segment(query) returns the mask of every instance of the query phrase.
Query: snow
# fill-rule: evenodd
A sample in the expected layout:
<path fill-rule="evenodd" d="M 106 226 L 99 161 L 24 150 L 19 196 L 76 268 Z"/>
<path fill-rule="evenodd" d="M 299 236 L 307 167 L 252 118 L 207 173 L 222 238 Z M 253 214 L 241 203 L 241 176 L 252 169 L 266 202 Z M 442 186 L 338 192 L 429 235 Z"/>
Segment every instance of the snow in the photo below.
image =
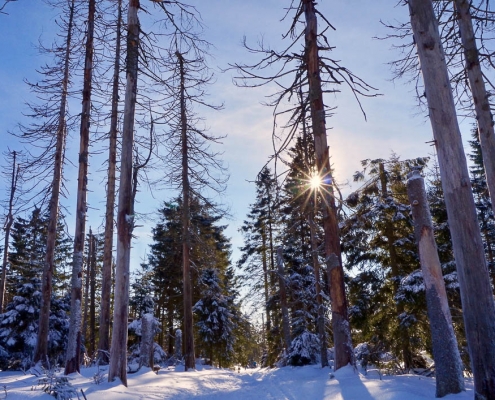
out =
<path fill-rule="evenodd" d="M 102 383 L 96 385 L 94 377 L 98 372 L 96 367 L 81 369 L 81 374 L 71 374 L 68 379 L 80 395 L 82 389 L 88 400 L 104 399 L 109 400 L 168 399 L 181 400 L 191 399 L 212 400 L 261 400 L 266 399 L 279 400 L 313 399 L 358 400 L 416 400 L 435 399 L 435 379 L 414 375 L 389 376 L 380 374 L 375 370 L 371 370 L 365 375 L 349 366 L 332 373 L 327 367 L 323 369 L 316 365 L 297 367 L 240 369 L 240 370 L 219 369 L 203 366 L 198 361 L 197 370 L 185 372 L 183 366 L 164 368 L 155 373 L 148 368 L 143 368 L 136 373 L 128 375 L 128 388 L 116 381 L 108 384 L 105 376 Z M 6 385 L 9 400 L 40 399 L 54 399 L 41 390 L 41 386 L 37 385 L 39 377 L 27 374 L 11 372 L 0 372 L 0 387 Z M 447 400 L 466 400 L 474 398 L 472 379 L 466 379 L 467 392 L 446 396 Z"/>

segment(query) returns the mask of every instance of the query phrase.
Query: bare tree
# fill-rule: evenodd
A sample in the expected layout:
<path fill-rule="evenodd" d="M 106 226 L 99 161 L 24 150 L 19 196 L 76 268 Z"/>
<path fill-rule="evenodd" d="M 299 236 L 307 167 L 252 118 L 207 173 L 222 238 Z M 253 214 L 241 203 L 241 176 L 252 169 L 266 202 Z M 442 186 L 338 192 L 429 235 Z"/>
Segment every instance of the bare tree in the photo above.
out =
<path fill-rule="evenodd" d="M 100 362 L 108 363 L 108 353 L 110 349 L 109 337 L 110 331 L 110 306 L 112 275 L 113 249 L 114 219 L 116 179 L 117 151 L 118 121 L 119 84 L 121 45 L 122 5 L 122 0 L 117 0 L 117 17 L 115 47 L 115 54 L 113 74 L 111 108 L 111 117 L 109 133 L 109 145 L 107 189 L 105 219 L 104 243 L 102 273 L 101 303 L 100 312 L 99 342 L 98 347 L 100 352 L 99 357 Z"/>
<path fill-rule="evenodd" d="M 12 225 L 14 221 L 14 202 L 20 176 L 21 167 L 17 160 L 18 152 L 14 151 L 9 151 L 6 155 L 7 160 L 9 160 L 12 166 L 12 171 L 10 177 L 10 187 L 9 198 L 7 208 L 7 213 L 4 226 L 5 235 L 4 242 L 3 261 L 0 282 L 0 313 L 4 313 L 4 307 L 6 284 L 7 267 L 8 265 L 9 249 L 10 233 Z"/>
<path fill-rule="evenodd" d="M 431 0 L 408 0 L 410 17 L 423 77 L 430 118 L 436 145 L 441 176 L 460 287 L 466 333 L 474 378 L 476 399 L 484 399 L 495 398 L 495 307 L 474 201 L 470 185 L 469 175 L 460 132 L 444 54 L 438 30 L 437 22 Z"/>
<path fill-rule="evenodd" d="M 413 215 L 415 236 L 419 251 L 421 265 L 426 292 L 427 307 L 432 339 L 433 354 L 435 363 L 436 389 L 436 397 L 442 397 L 449 394 L 458 393 L 465 390 L 462 363 L 454 331 L 440 262 L 435 241 L 432 221 L 423 179 L 419 172 L 415 170 L 408 175 L 407 189 Z"/>
<path fill-rule="evenodd" d="M 94 36 L 94 27 L 96 0 L 89 0 L 86 38 L 85 61 L 80 132 L 79 165 L 78 176 L 76 214 L 73 261 L 72 266 L 71 311 L 66 358 L 65 375 L 80 371 L 80 356 L 82 313 L 81 307 L 82 301 L 82 276 L 86 218 L 87 212 L 87 192 L 89 149 L 89 133 L 91 109 L 91 90 L 93 70 Z"/>

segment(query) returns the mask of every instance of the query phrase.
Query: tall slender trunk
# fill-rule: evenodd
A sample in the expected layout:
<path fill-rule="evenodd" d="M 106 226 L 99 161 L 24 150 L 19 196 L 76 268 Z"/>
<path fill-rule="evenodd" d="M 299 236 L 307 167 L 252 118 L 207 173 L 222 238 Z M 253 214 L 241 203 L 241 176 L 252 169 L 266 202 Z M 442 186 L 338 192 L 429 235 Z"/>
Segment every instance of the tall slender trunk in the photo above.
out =
<path fill-rule="evenodd" d="M 80 371 L 80 353 L 82 312 L 81 308 L 82 298 L 82 277 L 85 236 L 85 229 L 87 210 L 87 191 L 89 146 L 89 136 L 91 108 L 91 101 L 94 43 L 94 25 L 96 0 L 89 0 L 85 53 L 85 60 L 80 135 L 80 144 L 78 178 L 76 214 L 72 273 L 71 308 L 66 360 L 65 375 Z"/>
<path fill-rule="evenodd" d="M 138 11 L 140 7 L 139 0 L 129 0 L 128 15 L 127 44 L 126 86 L 123 124 L 119 195 L 117 223 L 117 250 L 115 276 L 114 309 L 109 372 L 108 378 L 110 382 L 119 377 L 122 383 L 127 387 L 127 357 L 129 286 L 130 260 L 131 241 L 134 215 L 132 215 L 133 206 L 132 201 L 132 187 L 134 126 L 138 72 L 139 46 L 139 26 Z"/>
<path fill-rule="evenodd" d="M 438 27 L 431 0 L 409 0 L 411 22 L 422 71 L 430 119 L 437 148 L 438 158 L 451 235 L 459 282 L 467 340 L 475 383 L 475 399 L 495 399 L 495 306 L 478 222 L 460 130 L 457 122 L 455 105 L 450 85 L 448 72 L 438 31 Z"/>
<path fill-rule="evenodd" d="M 47 241 L 42 280 L 39 325 L 36 346 L 33 358 L 34 363 L 40 362 L 47 363 L 49 323 L 50 308 L 52 289 L 52 279 L 54 266 L 55 248 L 57 232 L 57 225 L 59 213 L 59 201 L 63 167 L 63 160 L 66 137 L 66 119 L 67 97 L 69 78 L 69 74 L 70 54 L 71 50 L 75 0 L 71 0 L 65 47 L 64 67 L 60 97 L 60 103 L 54 159 L 54 167 L 53 178 L 51 186 L 51 193 L 48 207 L 49 219 L 47 230 Z"/>
<path fill-rule="evenodd" d="M 10 191 L 8 207 L 8 213 L 6 218 L 6 222 L 4 228 L 5 233 L 3 259 L 1 276 L 0 285 L 0 313 L 4 313 L 4 308 L 6 284 L 6 278 L 7 268 L 9 253 L 9 247 L 10 233 L 12 225 L 14 220 L 13 215 L 13 205 L 15 192 L 17 188 L 17 179 L 19 175 L 20 168 L 16 163 L 17 152 L 13 150 L 12 155 L 12 171 Z"/>
<path fill-rule="evenodd" d="M 322 208 L 326 259 L 332 309 L 332 321 L 335 355 L 335 362 L 334 366 L 336 370 L 350 363 L 354 363 L 352 343 L 349 324 L 344 282 L 344 275 L 341 258 L 341 253 L 336 206 L 333 191 L 325 122 L 325 109 L 323 101 L 322 84 L 320 76 L 319 59 L 317 37 L 318 32 L 314 0 L 302 0 L 306 20 L 305 41 L 305 54 L 307 66 L 307 72 L 309 87 L 309 97 L 317 167 L 319 173 L 325 186 L 322 192 Z"/>
<path fill-rule="evenodd" d="M 187 122 L 185 96 L 185 81 L 184 58 L 177 50 L 176 55 L 178 57 L 180 72 L 180 99 L 181 129 L 182 159 L 182 190 L 183 194 L 182 225 L 183 273 L 184 319 L 184 340 L 185 350 L 184 354 L 185 362 L 185 370 L 191 369 L 195 369 L 195 356 L 193 326 L 192 299 L 192 292 L 190 262 L 190 195 L 188 145 L 187 130 Z"/>
<path fill-rule="evenodd" d="M 285 280 L 285 276 L 283 258 L 283 250 L 281 246 L 277 250 L 277 267 L 279 282 L 279 286 L 280 302 L 282 313 L 282 323 L 284 344 L 287 351 L 289 350 L 291 343 L 291 335 L 289 321 L 289 316 L 287 302 L 287 298 Z"/>
<path fill-rule="evenodd" d="M 111 308 L 110 303 L 112 283 L 112 265 L 114 222 L 115 197 L 116 179 L 117 149 L 118 123 L 119 83 L 121 43 L 122 5 L 122 0 L 118 0 L 117 5 L 117 19 L 114 68 L 112 94 L 112 101 L 111 116 L 109 136 L 109 144 L 107 190 L 105 220 L 104 243 L 102 271 L 99 341 L 98 346 L 100 363 L 107 364 L 109 361 L 109 353 L 110 345 L 109 341 Z"/>
<path fill-rule="evenodd" d="M 387 248 L 390 260 L 390 266 L 393 283 L 393 293 L 394 297 L 398 294 L 399 288 L 399 283 L 398 279 L 400 275 L 398 259 L 396 249 L 394 243 L 395 241 L 394 228 L 389 217 L 386 217 L 385 224 L 385 236 L 387 240 Z M 404 368 L 407 372 L 413 366 L 412 354 L 411 350 L 409 334 L 406 328 L 399 325 L 400 346 L 403 358 Z M 388 195 L 388 182 L 383 163 L 379 163 L 379 175 L 381 183 L 381 191 L 382 201 L 386 199 Z M 404 304 L 401 302 L 396 302 L 396 309 L 397 319 L 404 311 Z"/>
<path fill-rule="evenodd" d="M 85 283 L 84 292 L 84 307 L 83 316 L 82 331 L 85 345 L 87 345 L 88 331 L 88 323 L 89 301 L 90 274 L 91 262 L 91 256 L 93 243 L 92 238 L 92 232 L 91 227 L 89 231 L 88 248 L 86 267 Z"/>
<path fill-rule="evenodd" d="M 265 227 L 263 224 L 262 233 L 262 262 L 264 285 L 265 309 L 267 321 L 266 319 L 266 332 L 270 332 L 271 328 L 271 317 L 269 308 L 268 304 L 269 296 L 269 281 L 268 277 L 269 275 L 268 270 L 268 266 L 266 250 L 267 249 L 266 242 L 266 238 Z M 264 328 L 265 330 L 265 324 L 263 324 Z"/>
<path fill-rule="evenodd" d="M 454 331 L 440 262 L 434 235 L 434 231 L 423 178 L 418 171 L 413 171 L 408 176 L 407 190 L 413 216 L 416 241 L 418 246 L 422 271 L 425 285 L 428 315 L 430 323 L 434 361 L 435 361 L 436 391 L 436 397 L 442 397 L 448 394 L 459 393 L 465 389 L 464 385 L 462 364 Z"/>
<path fill-rule="evenodd" d="M 480 63 L 478 50 L 470 11 L 471 1 L 465 0 L 454 0 L 457 16 L 457 20 L 463 48 L 465 65 L 473 100 L 483 161 L 488 189 L 491 198 L 495 198 L 495 139 L 494 122 L 489 99 L 490 96 L 486 89 L 484 78 Z M 492 201 L 492 208 L 495 213 L 495 202 Z"/>

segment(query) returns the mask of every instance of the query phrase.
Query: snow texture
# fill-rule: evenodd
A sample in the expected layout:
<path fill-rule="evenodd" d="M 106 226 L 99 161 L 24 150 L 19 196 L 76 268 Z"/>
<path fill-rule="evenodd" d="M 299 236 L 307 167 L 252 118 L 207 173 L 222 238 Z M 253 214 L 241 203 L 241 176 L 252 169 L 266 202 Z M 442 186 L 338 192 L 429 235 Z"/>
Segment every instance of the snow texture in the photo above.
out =
<path fill-rule="evenodd" d="M 150 368 L 143 368 L 136 373 L 128 375 L 128 388 L 121 385 L 118 380 L 108 384 L 104 378 L 99 385 L 94 383 L 93 376 L 98 371 L 96 367 L 81 369 L 81 374 L 73 374 L 69 377 L 71 385 L 80 393 L 81 388 L 88 400 L 136 400 L 140 399 L 155 400 L 182 400 L 191 399 L 214 400 L 234 400 L 297 399 L 326 400 L 338 399 L 357 400 L 435 400 L 435 379 L 414 375 L 389 376 L 370 373 L 366 376 L 349 366 L 330 373 L 329 369 L 316 366 L 273 368 L 252 368 L 236 370 L 216 369 L 198 364 L 197 370 L 185 372 L 183 366 L 161 368 L 156 375 Z M 0 372 L 0 386 L 6 385 L 9 400 L 45 399 L 54 399 L 42 391 L 38 383 L 38 377 L 17 372 Z M 474 398 L 472 379 L 466 379 L 467 390 L 459 394 L 447 396 L 449 400 L 470 400 Z M 100 365 L 100 371 L 106 372 Z"/>

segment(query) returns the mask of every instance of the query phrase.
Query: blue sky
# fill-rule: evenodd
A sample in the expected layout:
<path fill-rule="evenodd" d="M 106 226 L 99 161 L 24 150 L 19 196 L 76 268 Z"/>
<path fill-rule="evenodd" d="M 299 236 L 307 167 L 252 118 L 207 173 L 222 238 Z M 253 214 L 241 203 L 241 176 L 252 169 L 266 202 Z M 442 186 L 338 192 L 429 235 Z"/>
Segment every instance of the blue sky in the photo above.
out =
<path fill-rule="evenodd" d="M 336 114 L 327 120 L 331 159 L 335 169 L 335 176 L 345 194 L 351 191 L 353 173 L 360 168 L 360 160 L 367 158 L 388 158 L 393 151 L 404 158 L 430 155 L 432 148 L 426 143 L 432 136 L 429 123 L 417 107 L 414 97 L 414 87 L 402 81 L 391 82 L 392 73 L 387 63 L 399 55 L 391 48 L 392 42 L 372 38 L 385 36 L 387 31 L 380 22 L 406 21 L 408 17 L 408 10 L 392 1 L 378 0 L 320 0 L 319 9 L 337 29 L 328 34 L 329 42 L 337 48 L 331 54 L 353 72 L 378 89 L 383 96 L 361 100 L 367 115 L 366 122 L 356 102 L 348 91 L 327 97 L 324 102 L 331 107 L 337 106 Z M 213 45 L 211 66 L 217 71 L 216 84 L 209 88 L 212 101 L 225 103 L 224 111 L 205 114 L 211 134 L 225 136 L 223 147 L 225 161 L 231 174 L 228 188 L 222 200 L 231 209 L 232 217 L 226 234 L 232 238 L 234 262 L 238 259 L 242 239 L 238 232 L 249 206 L 254 200 L 254 179 L 271 154 L 272 110 L 260 104 L 271 88 L 248 89 L 235 87 L 232 83 L 233 71 L 220 72 L 229 63 L 254 61 L 241 45 L 243 35 L 253 46 L 261 36 L 274 48 L 279 48 L 281 36 L 287 28 L 287 22 L 280 22 L 290 1 L 274 0 L 196 0 L 192 2 L 201 13 L 206 27 L 205 36 Z M 23 79 L 35 80 L 37 76 L 35 70 L 44 62 L 35 49 L 38 37 L 49 43 L 56 29 L 54 16 L 50 8 L 38 0 L 13 2 L 7 7 L 8 15 L 0 15 L 0 30 L 3 40 L 3 49 L 0 61 L 0 131 L 2 135 L 2 150 L 18 148 L 15 139 L 6 134 L 23 120 L 24 104 L 31 96 Z M 143 221 L 134 233 L 139 237 L 133 243 L 132 259 L 134 268 L 145 255 L 150 239 L 152 221 Z M 101 189 L 93 189 L 88 198 L 91 208 L 88 214 L 88 225 L 95 230 L 102 229 L 104 203 Z M 154 199 L 144 187 L 138 195 L 139 211 L 153 214 L 163 201 L 173 196 L 172 192 L 165 190 L 154 192 Z M 91 166 L 91 179 L 97 187 L 103 188 L 104 182 L 99 174 L 100 165 L 94 162 Z M 69 166 L 66 170 L 69 191 L 76 192 L 75 168 Z M 75 133 L 68 144 L 69 154 L 77 152 L 78 141 Z M 75 206 L 75 198 L 71 196 L 61 201 L 69 210 Z M 148 7 L 147 0 L 140 0 Z M 74 216 L 68 216 L 69 224 Z M 77 102 L 73 107 L 81 107 Z"/>

